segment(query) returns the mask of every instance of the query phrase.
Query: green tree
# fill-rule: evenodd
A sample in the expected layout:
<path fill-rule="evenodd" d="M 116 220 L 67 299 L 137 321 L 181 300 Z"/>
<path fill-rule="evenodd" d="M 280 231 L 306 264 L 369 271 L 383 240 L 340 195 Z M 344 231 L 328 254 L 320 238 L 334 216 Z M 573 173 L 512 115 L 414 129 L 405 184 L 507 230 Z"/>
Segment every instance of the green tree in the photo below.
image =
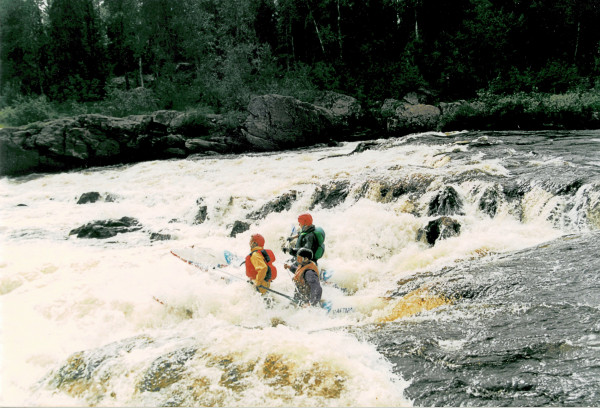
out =
<path fill-rule="evenodd" d="M 105 82 L 107 78 L 105 52 L 100 20 L 92 0 L 54 0 L 50 3 L 49 12 L 50 68 L 51 85 L 49 93 L 53 99 L 64 101 L 70 99 L 75 99 L 80 101 L 98 99 L 103 95 Z"/>
<path fill-rule="evenodd" d="M 142 50 L 140 37 L 138 33 L 141 26 L 139 18 L 139 5 L 137 0 L 104 0 L 103 5 L 106 11 L 106 33 L 108 41 L 107 49 L 108 62 L 112 76 L 125 76 L 126 88 L 130 90 L 130 74 L 138 68 Z"/>
<path fill-rule="evenodd" d="M 0 93 L 5 94 L 10 88 L 14 91 L 25 94 L 43 94 L 45 90 L 45 75 L 44 68 L 46 61 L 44 50 L 47 41 L 42 21 L 42 14 L 41 5 L 38 0 L 0 0 Z"/>

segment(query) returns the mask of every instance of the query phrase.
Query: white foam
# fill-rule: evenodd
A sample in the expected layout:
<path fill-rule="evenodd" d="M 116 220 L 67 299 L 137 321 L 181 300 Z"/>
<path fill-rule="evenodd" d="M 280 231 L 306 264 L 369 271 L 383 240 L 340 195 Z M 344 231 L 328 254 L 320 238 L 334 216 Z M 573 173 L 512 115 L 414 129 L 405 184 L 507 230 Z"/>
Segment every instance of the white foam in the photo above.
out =
<path fill-rule="evenodd" d="M 303 394 L 291 399 L 293 405 L 326 405 L 391 406 L 411 404 L 401 394 L 406 385 L 374 348 L 350 335 L 326 328 L 368 322 L 381 297 L 394 290 L 398 279 L 421 271 L 434 270 L 469 258 L 528 247 L 562 234 L 546 218 L 551 198 L 543 194 L 529 193 L 522 223 L 503 204 L 493 220 L 478 210 L 468 182 L 455 188 L 466 198 L 466 214 L 458 217 L 462 225 L 461 235 L 430 246 L 415 241 L 417 232 L 430 218 L 405 209 L 410 204 L 417 213 L 425 207 L 427 198 L 443 185 L 442 176 L 478 170 L 490 175 L 507 176 L 502 160 L 489 160 L 480 155 L 468 161 L 441 160 L 445 152 L 468 147 L 449 144 L 435 147 L 407 144 L 400 138 L 383 150 L 369 150 L 348 156 L 332 157 L 351 153 L 358 143 L 349 143 L 337 148 L 309 150 L 268 155 L 243 155 L 236 158 L 147 162 L 120 168 L 47 175 L 28 181 L 0 180 L 0 245 L 1 369 L 1 405 L 79 405 L 83 402 L 58 393 L 30 392 L 44 375 L 63 364 L 70 354 L 142 334 L 161 336 L 166 332 L 182 341 L 189 338 L 212 354 L 233 353 L 242 361 L 254 361 L 276 351 L 298 365 L 319 364 L 346 375 L 346 390 L 335 400 L 322 400 Z M 225 282 L 218 273 L 203 273 L 170 255 L 170 249 L 195 246 L 199 262 L 223 262 L 223 249 L 246 255 L 250 233 L 261 232 L 276 255 L 280 275 L 271 288 L 292 295 L 293 285 L 282 263 L 289 258 L 279 249 L 299 213 L 307 211 L 316 186 L 327 181 L 350 181 L 352 192 L 345 202 L 333 208 L 314 207 L 310 211 L 316 223 L 327 231 L 326 255 L 319 264 L 336 271 L 331 282 L 353 290 L 361 306 L 354 313 L 329 316 L 322 310 L 298 310 L 278 304 L 274 310 L 266 310 L 259 295 L 243 281 Z M 427 195 L 415 203 L 407 199 L 385 203 L 352 196 L 366 180 L 408 179 L 416 174 L 435 177 Z M 71 230 L 94 220 L 114 219 L 126 216 L 136 217 L 145 230 L 104 240 L 80 239 L 68 235 Z M 282 194 L 294 191 L 299 195 L 288 210 L 271 214 L 252 224 L 250 231 L 230 238 L 232 224 Z M 133 398 L 131 378 L 112 383 L 120 398 L 104 402 L 116 405 L 156 404 L 161 402 Z M 253 378 L 256 388 L 246 393 L 243 405 L 277 405 L 284 400 L 266 397 L 259 378 Z M 114 195 L 117 201 L 76 205 L 79 195 L 91 191 Z M 152 359 L 157 351 L 138 350 L 130 369 L 141 375 L 140 363 Z M 207 221 L 194 226 L 199 200 L 207 207 Z M 170 234 L 174 240 L 149 242 L 150 232 Z M 338 298 L 344 293 L 326 286 L 323 297 Z M 244 277 L 243 268 L 229 267 L 228 272 Z M 270 328 L 273 317 L 286 323 Z M 233 397 L 225 404 L 236 405 L 243 403 Z M 155 302 L 152 297 L 159 297 L 168 307 Z M 196 370 L 209 370 L 198 362 Z"/>

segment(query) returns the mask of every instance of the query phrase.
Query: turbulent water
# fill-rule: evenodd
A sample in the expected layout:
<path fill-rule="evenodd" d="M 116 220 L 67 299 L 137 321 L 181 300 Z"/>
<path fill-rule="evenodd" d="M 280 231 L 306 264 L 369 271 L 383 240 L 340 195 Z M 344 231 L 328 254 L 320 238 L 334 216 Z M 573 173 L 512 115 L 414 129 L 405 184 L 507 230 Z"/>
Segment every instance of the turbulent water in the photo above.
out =
<path fill-rule="evenodd" d="M 0 405 L 51 406 L 598 406 L 600 400 L 600 131 L 574 132 L 497 132 L 427 133 L 398 138 L 270 154 L 198 157 L 47 175 L 0 179 L 0 234 L 1 380 Z M 335 274 L 324 286 L 323 297 L 345 313 L 327 313 L 326 309 L 292 307 L 283 296 L 274 295 L 272 308 L 242 278 L 245 272 L 237 266 L 202 271 L 172 256 L 171 249 L 185 252 L 204 265 L 224 263 L 223 250 L 246 255 L 250 234 L 260 231 L 276 254 L 279 273 L 271 288 L 291 296 L 294 288 L 283 264 L 288 258 L 280 249 L 300 213 L 308 211 L 327 234 L 325 257 L 318 263 Z M 119 220 L 123 217 L 135 218 L 138 227 L 106 239 L 80 238 L 70 232 L 93 221 Z M 83 193 L 100 192 L 98 202 L 77 204 Z M 240 222 L 248 223 L 251 229 L 235 234 Z"/>

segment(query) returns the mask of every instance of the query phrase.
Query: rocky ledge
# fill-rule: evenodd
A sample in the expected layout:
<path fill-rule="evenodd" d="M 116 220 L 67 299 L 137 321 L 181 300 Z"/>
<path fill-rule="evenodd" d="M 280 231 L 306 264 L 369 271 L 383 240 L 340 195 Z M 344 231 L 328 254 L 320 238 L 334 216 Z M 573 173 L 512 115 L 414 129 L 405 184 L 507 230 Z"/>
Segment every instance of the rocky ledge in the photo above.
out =
<path fill-rule="evenodd" d="M 20 127 L 0 129 L 0 176 L 13 176 L 41 172 L 57 172 L 83 168 L 171 158 L 182 158 L 197 154 L 205 155 L 293 149 L 323 143 L 335 143 L 342 140 L 365 139 L 372 135 L 399 135 L 416 131 L 434 130 L 439 120 L 441 110 L 435 106 L 420 104 L 418 100 L 407 98 L 403 101 L 387 100 L 376 114 L 365 111 L 357 99 L 328 91 L 312 105 L 290 97 L 272 94 L 254 97 L 249 104 L 247 118 L 241 127 L 229 127 L 221 115 L 208 115 L 199 122 L 189 113 L 173 111 L 159 111 L 149 115 L 138 115 L 120 118 L 92 114 L 35 123 Z"/>

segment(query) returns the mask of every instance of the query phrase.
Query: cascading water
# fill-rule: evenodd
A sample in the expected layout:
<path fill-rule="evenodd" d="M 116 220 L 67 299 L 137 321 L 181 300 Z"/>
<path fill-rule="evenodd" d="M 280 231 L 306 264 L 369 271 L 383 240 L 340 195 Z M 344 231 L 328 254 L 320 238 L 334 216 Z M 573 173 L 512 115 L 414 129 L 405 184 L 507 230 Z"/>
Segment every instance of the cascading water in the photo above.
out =
<path fill-rule="evenodd" d="M 398 138 L 268 154 L 200 157 L 52 174 L 0 179 L 0 296 L 2 340 L 1 405 L 40 406 L 397 406 L 418 405 L 589 406 L 600 404 L 600 323 L 600 243 L 600 131 L 574 132 L 497 132 L 427 133 Z M 217 270 L 201 271 L 170 255 L 176 248 L 193 254 L 194 260 L 210 266 L 223 262 L 224 249 L 245 256 L 250 235 L 259 231 L 276 254 L 279 276 L 271 288 L 292 295 L 294 286 L 282 266 L 287 257 L 280 249 L 299 213 L 308 211 L 327 234 L 326 252 L 320 266 L 335 271 L 322 296 L 350 313 L 327 313 L 326 309 L 296 308 L 275 294 L 272 308 L 243 280 L 229 279 Z M 100 223 L 78 236 L 75 230 L 94 221 L 112 222 L 120 233 L 107 234 Z M 96 203 L 77 203 L 84 193 L 98 192 Z M 243 267 L 230 266 L 226 272 L 243 278 Z"/>

